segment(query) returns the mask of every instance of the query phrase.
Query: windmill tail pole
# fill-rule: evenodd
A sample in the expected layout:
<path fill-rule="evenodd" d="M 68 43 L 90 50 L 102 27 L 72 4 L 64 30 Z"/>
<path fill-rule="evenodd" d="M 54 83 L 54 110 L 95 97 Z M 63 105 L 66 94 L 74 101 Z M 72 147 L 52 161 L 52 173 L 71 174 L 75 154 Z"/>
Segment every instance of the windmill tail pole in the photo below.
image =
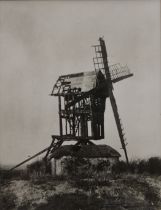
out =
<path fill-rule="evenodd" d="M 31 160 L 40 155 L 48 150 L 49 150 L 50 147 L 48 147 L 46 148 L 32 156 L 20 163 L 13 167 L 14 168 L 9 169 L 8 173 L 9 172 L 10 172 L 22 165 L 27 162 Z"/>
<path fill-rule="evenodd" d="M 114 116 L 116 123 L 120 139 L 122 147 L 122 148 L 124 151 L 125 156 L 128 167 L 129 165 L 129 161 L 127 153 L 126 144 L 125 145 L 124 135 L 122 131 L 122 128 L 118 112 L 117 106 L 114 95 L 113 94 L 112 89 L 110 92 L 110 99 L 114 115 Z"/>

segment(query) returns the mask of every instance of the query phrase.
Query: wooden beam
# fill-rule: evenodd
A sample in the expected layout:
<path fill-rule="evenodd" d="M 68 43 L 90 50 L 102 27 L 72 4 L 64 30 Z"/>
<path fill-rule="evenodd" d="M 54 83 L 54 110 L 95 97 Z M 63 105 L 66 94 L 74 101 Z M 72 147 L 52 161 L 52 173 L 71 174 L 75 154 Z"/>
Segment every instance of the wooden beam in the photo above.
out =
<path fill-rule="evenodd" d="M 129 164 L 128 156 L 127 154 L 126 145 L 124 139 L 124 135 L 122 131 L 122 128 L 118 112 L 118 110 L 115 98 L 114 97 L 112 90 L 111 91 L 109 94 L 110 94 L 110 100 L 114 115 L 115 120 L 117 127 L 117 128 L 119 135 L 122 147 L 122 148 L 124 151 L 125 156 L 127 164 Z"/>
<path fill-rule="evenodd" d="M 32 156 L 21 162 L 12 168 L 8 170 L 11 171 L 19 167 L 25 163 L 31 160 L 45 152 L 50 148 L 50 146 L 46 148 Z"/>

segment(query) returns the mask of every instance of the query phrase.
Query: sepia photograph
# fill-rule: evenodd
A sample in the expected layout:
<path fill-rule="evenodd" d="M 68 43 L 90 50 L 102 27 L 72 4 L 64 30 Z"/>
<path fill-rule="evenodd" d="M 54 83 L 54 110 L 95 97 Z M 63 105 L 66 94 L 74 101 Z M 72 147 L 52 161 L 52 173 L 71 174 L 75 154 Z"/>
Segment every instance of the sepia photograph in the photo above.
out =
<path fill-rule="evenodd" d="M 70 0 L 0 1 L 0 139 L 0 209 L 5 210 L 161 210 L 161 81 L 160 58 L 160 0 L 100 0 L 74 1 Z"/>

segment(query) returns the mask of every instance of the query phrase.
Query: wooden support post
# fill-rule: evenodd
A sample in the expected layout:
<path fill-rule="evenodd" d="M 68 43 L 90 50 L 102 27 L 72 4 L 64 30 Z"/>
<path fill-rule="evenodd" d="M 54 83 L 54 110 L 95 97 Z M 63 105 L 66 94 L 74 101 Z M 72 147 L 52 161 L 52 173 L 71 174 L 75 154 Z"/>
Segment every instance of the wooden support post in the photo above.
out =
<path fill-rule="evenodd" d="M 62 136 L 63 132 L 62 126 L 62 122 L 61 109 L 61 98 L 59 95 L 58 100 L 59 105 L 58 103 L 59 109 L 59 118 L 60 132 L 60 136 Z"/>

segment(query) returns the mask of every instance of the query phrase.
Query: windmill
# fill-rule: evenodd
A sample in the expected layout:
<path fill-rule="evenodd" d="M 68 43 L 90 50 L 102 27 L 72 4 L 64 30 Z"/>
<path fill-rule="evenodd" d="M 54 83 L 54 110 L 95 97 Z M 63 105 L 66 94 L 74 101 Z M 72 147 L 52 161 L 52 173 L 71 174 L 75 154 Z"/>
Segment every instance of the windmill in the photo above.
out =
<path fill-rule="evenodd" d="M 122 148 L 124 152 L 126 161 L 128 165 L 128 158 L 126 146 L 127 145 L 124 132 L 123 131 L 123 127 L 120 119 L 116 102 L 113 92 L 113 84 L 134 75 L 130 72 L 127 66 L 122 66 L 119 64 L 109 65 L 108 63 L 106 47 L 105 42 L 103 38 L 99 38 L 99 44 L 93 46 L 95 51 L 95 56 L 93 60 L 95 71 L 78 73 L 65 75 L 59 77 L 57 81 L 52 90 L 51 96 L 58 96 L 59 120 L 60 135 L 52 135 L 52 141 L 49 147 L 48 147 L 31 157 L 22 162 L 11 169 L 12 170 L 27 162 L 32 159 L 41 154 L 46 152 L 46 153 L 43 159 L 47 165 L 52 158 L 52 153 L 62 145 L 66 141 L 76 141 L 75 145 L 94 144 L 92 140 L 99 140 L 104 139 L 104 116 L 106 100 L 109 98 L 112 108 L 119 136 Z"/>

